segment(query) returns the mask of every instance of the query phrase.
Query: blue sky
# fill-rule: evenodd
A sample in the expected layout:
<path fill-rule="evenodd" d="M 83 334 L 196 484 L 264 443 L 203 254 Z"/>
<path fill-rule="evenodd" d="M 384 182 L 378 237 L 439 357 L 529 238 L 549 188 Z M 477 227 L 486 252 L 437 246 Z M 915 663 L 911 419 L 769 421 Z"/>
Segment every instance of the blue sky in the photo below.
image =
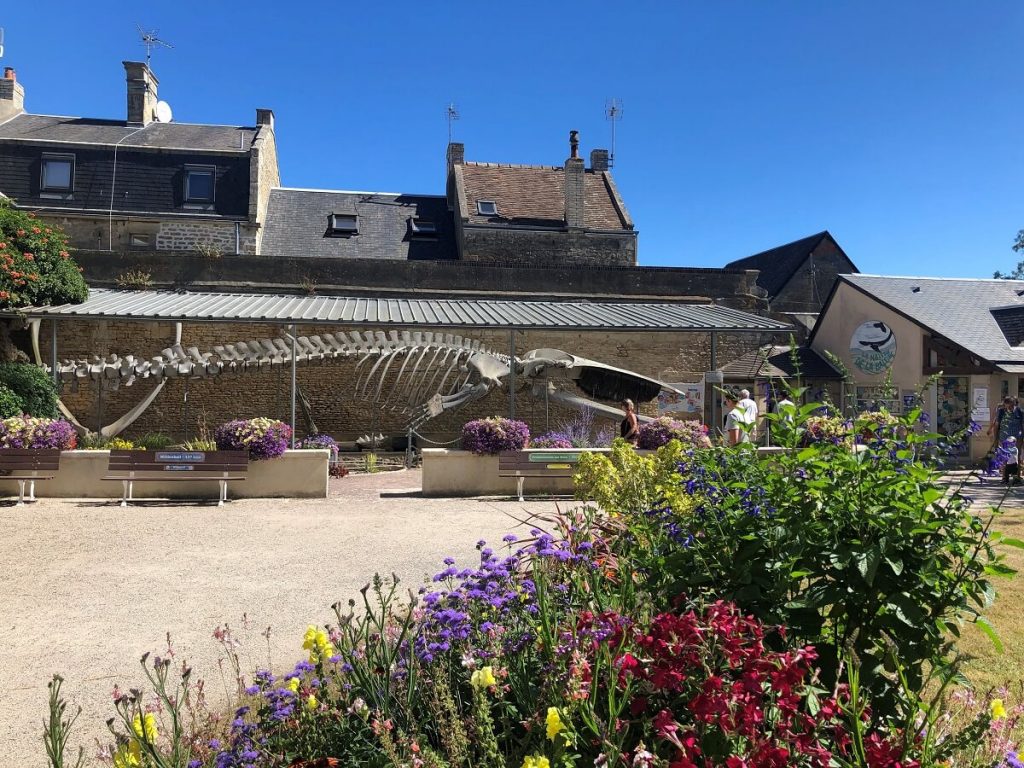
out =
<path fill-rule="evenodd" d="M 256 106 L 275 109 L 283 184 L 304 187 L 443 193 L 446 134 L 444 106 L 454 100 L 462 114 L 454 129 L 470 160 L 558 164 L 568 155 L 567 130 L 580 129 L 583 149 L 610 145 L 610 127 L 603 114 L 606 98 L 617 97 L 625 104 L 616 147 L 615 178 L 640 233 L 640 260 L 644 265 L 715 266 L 828 228 L 863 272 L 982 277 L 1017 263 L 1010 246 L 1024 222 L 1021 41 L 1024 30 L 1024 4 L 1015 1 L 823 2 L 784 0 L 652 3 L 475 2 L 299 3 L 98 2 L 10 4 L 0 11 L 6 35 L 3 65 L 16 67 L 30 112 L 121 118 L 125 114 L 122 59 L 142 59 L 135 23 L 154 28 L 175 47 L 153 54 L 161 92 L 179 121 L 252 124 Z"/>

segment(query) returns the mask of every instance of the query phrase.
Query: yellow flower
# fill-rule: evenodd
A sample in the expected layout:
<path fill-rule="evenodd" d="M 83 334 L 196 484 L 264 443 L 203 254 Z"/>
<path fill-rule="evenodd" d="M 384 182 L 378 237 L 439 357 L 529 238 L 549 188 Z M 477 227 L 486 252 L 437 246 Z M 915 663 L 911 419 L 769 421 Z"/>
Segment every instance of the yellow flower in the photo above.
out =
<path fill-rule="evenodd" d="M 314 710 L 317 708 L 318 702 L 314 695 L 310 694 L 306 700 L 306 705 L 309 710 Z"/>
<path fill-rule="evenodd" d="M 287 684 L 287 688 L 293 692 L 297 694 L 299 690 L 300 684 L 299 678 L 293 677 L 288 680 Z"/>
<path fill-rule="evenodd" d="M 309 661 L 311 664 L 315 664 L 322 660 L 326 660 L 332 655 L 333 649 L 328 633 L 311 625 L 306 630 L 302 647 L 310 652 Z"/>
<path fill-rule="evenodd" d="M 158 734 L 155 716 L 151 713 L 147 713 L 141 718 L 139 713 L 134 715 L 132 725 L 134 733 L 137 738 L 142 739 L 145 735 L 145 741 L 151 744 L 155 742 Z"/>
<path fill-rule="evenodd" d="M 114 768 L 138 768 L 141 764 L 141 749 L 138 741 L 133 740 L 128 744 L 123 744 L 119 746 L 113 757 L 113 762 Z"/>
<path fill-rule="evenodd" d="M 544 756 L 525 756 L 522 768 L 550 768 L 550 761 Z"/>
<path fill-rule="evenodd" d="M 546 722 L 546 726 L 547 738 L 553 741 L 560 732 L 564 731 L 567 728 L 561 719 L 559 711 L 556 707 L 549 707 L 547 711 Z"/>
<path fill-rule="evenodd" d="M 1003 719 L 1008 717 L 1008 715 L 1002 699 L 993 699 L 990 705 L 990 714 L 992 719 L 995 720 Z"/>
<path fill-rule="evenodd" d="M 471 684 L 475 689 L 484 689 L 497 684 L 493 672 L 492 666 L 486 666 L 478 670 L 473 672 L 471 678 Z"/>

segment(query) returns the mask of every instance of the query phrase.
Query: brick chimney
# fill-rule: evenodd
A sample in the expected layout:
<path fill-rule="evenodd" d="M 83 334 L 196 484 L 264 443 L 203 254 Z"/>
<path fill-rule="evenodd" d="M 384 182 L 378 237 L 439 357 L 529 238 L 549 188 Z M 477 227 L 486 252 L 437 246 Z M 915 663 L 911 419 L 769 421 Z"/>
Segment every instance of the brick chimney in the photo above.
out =
<path fill-rule="evenodd" d="M 571 229 L 584 229 L 584 160 L 579 157 L 579 144 L 578 131 L 572 130 L 570 134 L 570 156 L 565 163 L 565 219 L 567 227 Z"/>
<path fill-rule="evenodd" d="M 127 87 L 127 123 L 146 126 L 155 120 L 156 114 L 158 80 L 146 63 L 138 62 L 122 61 L 126 73 Z"/>
<path fill-rule="evenodd" d="M 604 172 L 609 170 L 609 151 L 605 149 L 592 149 L 590 155 L 590 166 L 592 171 L 596 172 Z"/>
<path fill-rule="evenodd" d="M 449 173 L 454 165 L 463 165 L 465 161 L 465 148 L 463 143 L 459 142 L 450 142 L 447 148 L 447 162 Z"/>
<path fill-rule="evenodd" d="M 270 131 L 273 132 L 275 127 L 275 119 L 273 111 L 271 109 L 261 108 L 257 108 L 256 113 L 256 122 L 257 126 L 268 126 Z"/>
<path fill-rule="evenodd" d="M 24 87 L 16 79 L 16 73 L 13 67 L 5 67 L 3 77 L 0 81 L 0 120 L 4 120 L 24 111 Z"/>

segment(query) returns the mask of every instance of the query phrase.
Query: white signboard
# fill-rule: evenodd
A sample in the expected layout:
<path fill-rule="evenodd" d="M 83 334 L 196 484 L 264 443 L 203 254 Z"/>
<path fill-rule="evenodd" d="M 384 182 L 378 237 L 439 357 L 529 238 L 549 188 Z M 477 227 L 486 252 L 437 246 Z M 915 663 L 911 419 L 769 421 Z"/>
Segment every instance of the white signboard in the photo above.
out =
<path fill-rule="evenodd" d="M 890 366 L 895 357 L 897 348 L 896 339 L 892 330 L 885 323 L 878 321 L 870 321 L 860 325 L 854 332 L 850 341 L 850 355 L 854 366 L 865 373 L 874 374 L 882 373 Z"/>
<path fill-rule="evenodd" d="M 973 387 L 972 408 L 975 409 L 989 409 L 988 398 L 988 387 L 980 386 Z"/>
<path fill-rule="evenodd" d="M 685 394 L 678 394 L 674 392 L 660 392 L 658 399 L 658 414 L 695 414 L 703 419 L 704 405 L 704 381 L 694 383 L 673 383 L 668 385 L 680 391 Z"/>

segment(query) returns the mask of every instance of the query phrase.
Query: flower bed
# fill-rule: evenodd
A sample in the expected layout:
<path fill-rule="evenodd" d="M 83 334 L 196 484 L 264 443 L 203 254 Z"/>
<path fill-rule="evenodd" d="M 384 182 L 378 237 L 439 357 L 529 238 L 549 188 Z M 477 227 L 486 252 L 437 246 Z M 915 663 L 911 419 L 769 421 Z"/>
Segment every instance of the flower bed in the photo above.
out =
<path fill-rule="evenodd" d="M 218 426 L 215 431 L 215 440 L 219 450 L 243 450 L 248 452 L 250 461 L 257 461 L 275 458 L 283 455 L 289 444 L 292 434 L 291 428 L 280 421 L 262 417 L 246 420 L 235 420 Z"/>
<path fill-rule="evenodd" d="M 524 422 L 498 417 L 493 417 L 466 422 L 462 430 L 462 449 L 478 454 L 494 455 L 503 451 L 522 450 L 528 444 L 530 436 L 528 427 Z"/>
<path fill-rule="evenodd" d="M 685 445 L 697 448 L 706 448 L 711 446 L 707 427 L 698 421 L 692 420 L 680 421 L 664 416 L 653 421 L 644 423 L 640 427 L 637 446 L 642 449 L 657 449 L 673 440 L 678 440 Z"/>
<path fill-rule="evenodd" d="M 77 436 L 72 425 L 67 421 L 59 419 L 36 418 L 28 416 L 14 416 L 0 421 L 0 448 L 17 448 L 70 450 L 76 448 Z"/>

